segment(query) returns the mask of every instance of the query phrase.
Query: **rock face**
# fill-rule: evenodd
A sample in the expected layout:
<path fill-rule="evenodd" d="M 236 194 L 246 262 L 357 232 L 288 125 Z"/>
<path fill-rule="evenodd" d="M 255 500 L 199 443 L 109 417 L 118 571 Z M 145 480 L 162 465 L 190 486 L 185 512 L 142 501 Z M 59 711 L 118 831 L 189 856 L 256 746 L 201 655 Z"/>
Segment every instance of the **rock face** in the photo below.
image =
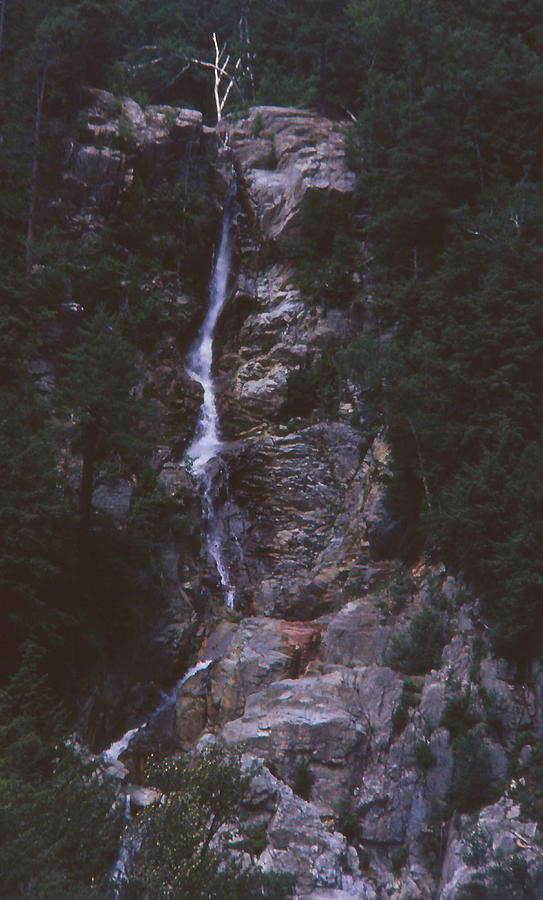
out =
<path fill-rule="evenodd" d="M 167 605 L 148 643 L 152 675 L 174 682 L 180 661 L 198 644 L 198 660 L 210 662 L 184 681 L 176 694 L 174 732 L 177 749 L 186 752 L 210 742 L 244 749 L 245 765 L 255 767 L 243 811 L 247 824 L 263 829 L 267 845 L 258 854 L 263 868 L 295 874 L 298 900 L 463 900 L 491 896 L 522 896 L 513 880 L 522 869 L 534 897 L 542 884 L 532 769 L 543 733 L 543 668 L 535 665 L 529 684 L 519 686 L 513 669 L 490 655 L 488 635 L 477 602 L 444 568 L 425 559 L 408 569 L 397 562 L 398 527 L 383 502 L 388 453 L 384 440 L 366 434 L 352 384 L 339 381 L 334 412 L 309 401 L 303 417 L 288 413 L 289 387 L 295 374 L 342 348 L 363 324 L 363 291 L 350 306 L 305 296 L 296 269 L 296 249 L 310 197 L 324 193 L 347 205 L 355 182 L 345 163 L 345 127 L 309 112 L 260 107 L 238 122 L 228 122 L 230 159 L 237 172 L 238 203 L 235 270 L 213 350 L 224 445 L 210 466 L 215 522 L 238 608 L 223 610 L 219 580 L 200 538 L 199 502 L 192 477 L 178 462 L 194 428 L 202 396 L 183 370 L 183 354 L 203 314 L 205 300 L 159 278 L 147 288 L 175 308 L 178 332 L 164 339 L 151 358 L 142 359 L 140 392 L 156 397 L 160 407 L 156 463 L 159 481 L 166 492 L 183 500 L 194 532 L 182 559 L 174 528 L 161 546 L 161 578 Z M 86 132 L 70 147 L 67 180 L 83 209 L 78 227 L 86 234 L 99 227 L 105 211 L 140 178 L 155 180 L 174 170 L 198 180 L 217 148 L 217 136 L 195 111 L 148 107 L 93 90 Z M 121 524 L 131 504 L 132 484 L 121 480 L 98 488 L 93 501 Z M 224 165 L 215 175 L 224 189 Z"/>
<path fill-rule="evenodd" d="M 533 808 L 517 803 L 509 758 L 520 728 L 528 731 L 532 742 L 543 734 L 540 706 L 543 678 L 538 669 L 529 688 L 515 685 L 513 672 L 504 662 L 493 659 L 477 602 L 440 566 L 424 561 L 408 570 L 396 562 L 398 527 L 384 504 L 383 474 L 387 469 L 387 446 L 380 437 L 371 441 L 353 415 L 357 399 L 349 383 L 341 384 L 337 414 L 330 415 L 309 404 L 312 413 L 291 421 L 285 413 L 290 379 L 300 368 L 347 343 L 355 325 L 360 326 L 360 303 L 340 308 L 303 295 L 291 257 L 311 192 L 331 192 L 346 203 L 355 183 L 345 164 L 343 128 L 305 111 L 257 108 L 243 121 L 229 124 L 229 145 L 239 178 L 238 254 L 230 298 L 223 312 L 215 348 L 218 399 L 225 443 L 212 469 L 214 508 L 239 612 L 219 620 L 202 645 L 199 658 L 215 662 L 184 685 L 176 701 L 176 740 L 184 751 L 211 741 L 245 750 L 248 765 L 257 765 L 245 811 L 247 821 L 265 829 L 266 845 L 258 860 L 263 867 L 296 875 L 296 897 L 311 900 L 431 900 L 467 900 L 465 890 L 496 892 L 499 852 L 517 853 L 531 880 L 540 878 Z M 444 647 L 430 658 L 425 652 L 432 643 Z M 526 762 L 534 751 L 531 743 L 523 749 Z"/>
<path fill-rule="evenodd" d="M 260 765 L 252 779 L 250 792 L 245 802 L 245 808 L 249 819 L 266 827 L 267 846 L 260 856 L 258 862 L 264 869 L 292 874 L 296 877 L 297 896 L 301 898 L 319 898 L 323 900 L 377 900 L 373 883 L 362 875 L 356 852 L 349 847 L 344 836 L 336 831 L 323 829 L 321 819 L 313 805 L 296 796 L 283 782 L 272 775 L 269 770 Z M 254 767 L 254 763 L 249 757 L 245 764 Z"/>
<path fill-rule="evenodd" d="M 355 175 L 347 168 L 344 141 L 344 129 L 309 111 L 272 107 L 255 107 L 247 118 L 233 123 L 229 129 L 229 141 L 237 164 L 247 185 L 250 202 L 261 233 L 265 239 L 288 240 L 299 228 L 299 219 L 305 197 L 309 191 L 349 193 L 354 189 Z"/>
<path fill-rule="evenodd" d="M 301 766 L 306 767 L 310 774 L 312 801 L 325 812 L 332 814 L 340 800 L 349 797 L 367 757 L 370 745 L 385 746 L 390 737 L 392 714 L 401 697 L 402 684 L 397 675 L 384 668 L 377 667 L 366 669 L 338 669 L 319 675 L 275 683 L 248 697 L 243 717 L 224 726 L 221 732 L 222 740 L 229 746 L 240 744 L 253 755 L 269 759 L 284 781 L 295 786 Z"/>
<path fill-rule="evenodd" d="M 341 570 L 350 566 L 354 554 L 360 563 L 369 561 L 363 523 L 353 511 L 364 502 L 368 463 L 360 459 L 360 434 L 348 425 L 340 423 L 320 423 L 283 436 L 263 434 L 241 440 L 223 454 L 228 466 L 228 492 L 221 510 L 231 575 L 243 606 L 261 613 L 295 619 L 312 619 L 332 608 L 341 596 Z"/>
<path fill-rule="evenodd" d="M 144 109 L 131 98 L 118 98 L 106 91 L 89 89 L 85 124 L 79 140 L 72 141 L 68 148 L 66 182 L 73 185 L 74 196 L 84 212 L 103 213 L 113 205 L 122 193 L 130 189 L 136 173 L 152 178 L 157 184 L 171 166 L 179 165 L 180 160 L 190 161 L 195 172 L 208 150 L 216 147 L 216 136 L 203 126 L 202 115 L 199 111 L 160 106 L 148 106 Z"/>

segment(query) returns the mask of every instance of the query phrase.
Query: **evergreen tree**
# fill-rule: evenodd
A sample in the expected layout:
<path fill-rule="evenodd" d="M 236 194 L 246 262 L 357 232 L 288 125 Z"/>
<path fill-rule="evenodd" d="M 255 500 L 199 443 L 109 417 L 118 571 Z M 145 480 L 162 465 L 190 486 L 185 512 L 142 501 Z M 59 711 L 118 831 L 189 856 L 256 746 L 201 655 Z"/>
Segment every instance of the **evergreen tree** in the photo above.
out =
<path fill-rule="evenodd" d="M 44 900 L 104 900 L 107 870 L 114 858 L 119 837 L 122 809 L 112 790 L 102 782 L 93 766 L 82 761 L 76 746 L 68 741 L 64 730 L 63 713 L 48 690 L 46 681 L 40 673 L 40 655 L 29 645 L 21 666 L 5 690 L 0 693 L 0 868 L 2 872 L 0 897 L 10 900 L 32 896 Z"/>
<path fill-rule="evenodd" d="M 254 866 L 242 865 L 240 856 L 229 847 L 230 833 L 226 826 L 235 827 L 239 822 L 239 806 L 251 778 L 242 773 L 239 755 L 226 752 L 218 748 L 212 748 L 187 760 L 174 760 L 152 767 L 148 774 L 149 783 L 163 792 L 163 799 L 153 807 L 146 823 L 146 834 L 141 863 L 129 881 L 127 896 L 131 900 L 152 900 L 166 895 L 173 900 L 189 897 L 193 900 L 285 900 L 292 896 L 291 879 L 263 872 Z"/>

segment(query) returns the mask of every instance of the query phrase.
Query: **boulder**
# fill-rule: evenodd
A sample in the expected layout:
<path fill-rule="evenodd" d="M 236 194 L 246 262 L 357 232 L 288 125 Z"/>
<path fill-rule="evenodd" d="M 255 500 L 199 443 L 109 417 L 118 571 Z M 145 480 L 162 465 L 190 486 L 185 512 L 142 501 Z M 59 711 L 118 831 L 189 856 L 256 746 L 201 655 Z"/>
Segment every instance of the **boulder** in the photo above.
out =
<path fill-rule="evenodd" d="M 265 239 L 282 240 L 292 237 L 298 229 L 301 209 L 309 191 L 330 191 L 349 195 L 354 189 L 355 175 L 347 168 L 345 150 L 345 127 L 306 110 L 271 107 L 254 107 L 247 118 L 229 123 L 229 142 L 248 188 L 248 195 L 261 231 Z"/>
<path fill-rule="evenodd" d="M 277 779 L 265 767 L 260 767 L 253 777 L 249 796 L 246 802 L 249 813 L 260 817 L 266 824 L 268 845 L 258 859 L 258 864 L 266 871 L 289 873 L 296 877 L 296 897 L 303 900 L 319 897 L 324 900 L 375 900 L 376 894 L 370 882 L 361 875 L 356 852 L 348 846 L 344 836 L 326 827 L 314 806 L 295 795 L 287 785 Z"/>
<path fill-rule="evenodd" d="M 381 667 L 369 667 L 351 670 L 333 669 L 320 675 L 304 677 L 297 680 L 288 679 L 272 684 L 248 697 L 243 716 L 223 726 L 219 736 L 227 746 L 240 745 L 249 753 L 271 759 L 278 773 L 290 784 L 295 784 L 301 764 L 309 768 L 313 781 L 310 797 L 332 811 L 342 797 L 347 796 L 371 746 L 385 746 L 390 738 L 392 713 L 401 696 L 402 682 L 395 673 Z"/>
<path fill-rule="evenodd" d="M 332 617 L 323 637 L 323 657 L 326 662 L 344 666 L 357 666 L 374 663 L 381 661 L 391 634 L 392 628 L 381 624 L 381 612 L 377 605 L 376 596 L 370 596 L 363 599 L 351 601 Z"/>

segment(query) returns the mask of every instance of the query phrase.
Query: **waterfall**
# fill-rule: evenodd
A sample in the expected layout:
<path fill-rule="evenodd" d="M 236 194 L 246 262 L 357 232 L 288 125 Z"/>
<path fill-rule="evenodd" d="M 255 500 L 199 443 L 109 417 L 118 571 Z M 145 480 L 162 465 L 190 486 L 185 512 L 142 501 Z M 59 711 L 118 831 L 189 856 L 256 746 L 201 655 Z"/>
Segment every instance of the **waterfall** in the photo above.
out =
<path fill-rule="evenodd" d="M 175 702 L 176 695 L 181 686 L 198 672 L 208 668 L 213 662 L 212 658 L 197 663 L 192 667 L 178 680 L 170 691 L 163 695 L 160 702 L 151 713 L 148 719 L 138 726 L 129 730 L 119 739 L 110 745 L 102 754 L 103 759 L 108 763 L 114 763 L 118 761 L 120 756 L 128 747 L 133 737 L 152 725 L 158 716 L 166 709 Z"/>
<path fill-rule="evenodd" d="M 126 793 L 124 807 L 125 829 L 120 841 L 116 860 L 109 873 L 109 880 L 112 893 L 111 900 L 120 900 L 123 894 L 126 881 L 135 858 L 139 852 L 143 839 L 143 835 L 137 823 L 132 821 L 130 793 Z M 146 728 L 151 726 L 160 713 L 164 711 L 169 705 L 174 703 L 179 688 L 194 675 L 212 665 L 214 659 L 207 659 L 197 663 L 187 671 L 168 693 L 164 694 L 162 700 L 152 712 L 147 720 L 140 725 L 129 730 L 101 754 L 106 763 L 113 764 L 118 761 L 120 756 L 128 747 L 132 739 Z"/>
<path fill-rule="evenodd" d="M 143 837 L 139 829 L 132 823 L 132 818 L 130 794 L 126 793 L 125 798 L 124 818 L 125 822 L 125 829 L 120 842 L 117 858 L 109 874 L 112 893 L 112 900 L 118 900 L 122 897 L 129 872 L 133 861 L 141 847 Z"/>
<path fill-rule="evenodd" d="M 199 382 L 203 388 L 203 401 L 193 440 L 185 454 L 185 460 L 189 462 L 195 475 L 202 487 L 207 525 L 207 544 L 209 552 L 215 563 L 224 592 L 227 606 L 234 608 L 235 592 L 230 583 L 228 569 L 223 555 L 221 537 L 213 501 L 212 477 L 207 464 L 217 456 L 221 443 L 219 435 L 219 423 L 213 374 L 213 343 L 216 324 L 227 297 L 232 255 L 232 211 L 236 189 L 236 183 L 233 177 L 227 202 L 224 209 L 219 246 L 214 262 L 209 292 L 209 304 L 205 318 L 187 359 L 187 370 L 190 377 Z"/>

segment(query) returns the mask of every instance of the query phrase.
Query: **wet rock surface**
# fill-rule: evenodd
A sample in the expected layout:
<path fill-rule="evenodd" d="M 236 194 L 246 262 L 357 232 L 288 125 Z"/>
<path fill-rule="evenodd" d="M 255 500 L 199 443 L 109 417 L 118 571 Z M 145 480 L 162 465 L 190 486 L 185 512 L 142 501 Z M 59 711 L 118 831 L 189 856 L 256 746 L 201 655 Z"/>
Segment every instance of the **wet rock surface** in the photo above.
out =
<path fill-rule="evenodd" d="M 355 177 L 346 164 L 344 127 L 307 110 L 272 107 L 254 107 L 246 118 L 232 123 L 229 129 L 229 142 L 240 170 L 248 185 L 249 198 L 262 234 L 269 239 L 280 239 L 292 235 L 299 227 L 299 217 L 304 197 L 308 191 L 320 191 L 344 193 L 353 192 Z"/>
<path fill-rule="evenodd" d="M 284 421 L 289 376 L 330 347 L 348 342 L 355 311 L 326 307 L 303 296 L 290 263 L 267 260 L 265 249 L 270 240 L 285 248 L 297 238 L 305 199 L 311 190 L 330 190 L 347 197 L 354 184 L 345 166 L 342 130 L 316 116 L 292 110 L 259 109 L 231 127 L 230 144 L 238 172 L 241 208 L 237 270 L 215 348 L 218 400 L 225 441 L 213 473 L 214 508 L 238 608 L 238 620 L 218 621 L 199 653 L 215 663 L 182 688 L 177 700 L 177 740 L 185 748 L 215 740 L 265 762 L 254 775 L 245 815 L 266 830 L 266 848 L 258 859 L 265 868 L 295 874 L 298 899 L 341 900 L 388 898 L 392 900 L 455 900 L 471 877 L 491 879 L 463 861 L 465 843 L 479 819 L 461 810 L 471 804 L 470 790 L 501 791 L 511 778 L 508 757 L 520 727 L 541 731 L 537 677 L 529 689 L 514 687 L 514 672 L 491 656 L 477 601 L 465 597 L 465 586 L 428 561 L 397 569 L 398 527 L 383 501 L 389 450 L 380 436 L 370 441 L 353 417 L 353 397 L 345 384 L 336 420 L 316 411 L 303 421 Z M 492 834 L 490 856 L 515 846 L 534 872 L 536 855 L 529 845 L 538 831 L 509 800 L 497 799 L 478 816 Z M 424 645 L 435 638 L 414 626 L 428 611 L 439 620 L 444 651 L 418 669 Z M 518 833 L 529 843 L 519 847 Z"/>
<path fill-rule="evenodd" d="M 355 184 L 345 162 L 344 127 L 305 111 L 259 108 L 237 123 L 228 123 L 230 151 L 238 173 L 239 215 L 236 268 L 214 350 L 219 409 L 225 442 L 211 469 L 214 511 L 238 611 L 223 610 L 219 580 L 199 535 L 199 500 L 192 476 L 178 464 L 197 417 L 202 395 L 184 372 L 182 357 L 202 315 L 202 303 L 160 285 L 179 310 L 180 333 L 162 344 L 141 380 L 161 406 L 156 470 L 164 491 L 186 498 L 187 517 L 195 522 L 191 558 L 172 528 L 161 547 L 161 574 L 168 606 L 149 641 L 149 653 L 166 681 L 175 679 L 181 659 L 213 660 L 181 684 L 164 730 L 182 752 L 213 742 L 247 751 L 246 766 L 256 766 L 244 808 L 246 821 L 265 829 L 266 844 L 258 859 L 265 869 L 295 874 L 299 900 L 466 900 L 465 890 L 495 892 L 494 867 L 500 853 L 521 856 L 532 879 L 539 878 L 538 828 L 528 808 L 516 800 L 512 759 L 528 765 L 543 734 L 543 670 L 537 664 L 526 685 L 515 680 L 515 669 L 490 656 L 488 635 L 476 598 L 430 559 L 397 571 L 398 527 L 383 501 L 389 451 L 381 437 L 369 436 L 354 415 L 354 387 L 343 383 L 336 415 L 314 409 L 305 418 L 290 420 L 285 412 L 290 377 L 334 347 L 345 346 L 361 316 L 361 304 L 340 309 L 303 296 L 292 262 L 279 252 L 270 258 L 269 247 L 291 248 L 299 235 L 305 202 L 312 192 L 327 191 L 347 200 Z M 204 128 L 197 112 L 139 105 L 94 91 L 89 122 L 92 141 L 72 148 L 70 176 L 91 222 L 130 185 L 136 164 L 144 172 L 164 171 L 183 155 L 200 159 L 217 137 Z M 428 609 L 439 619 L 444 652 L 421 666 L 419 662 L 430 633 L 412 627 Z M 103 490 L 94 500 L 125 513 L 129 484 Z M 130 765 L 134 770 L 154 739 L 146 734 Z M 480 854 L 472 853 L 479 831 L 485 836 Z M 127 142 L 118 142 L 120 120 Z M 519 731 L 526 735 L 519 754 Z"/>

